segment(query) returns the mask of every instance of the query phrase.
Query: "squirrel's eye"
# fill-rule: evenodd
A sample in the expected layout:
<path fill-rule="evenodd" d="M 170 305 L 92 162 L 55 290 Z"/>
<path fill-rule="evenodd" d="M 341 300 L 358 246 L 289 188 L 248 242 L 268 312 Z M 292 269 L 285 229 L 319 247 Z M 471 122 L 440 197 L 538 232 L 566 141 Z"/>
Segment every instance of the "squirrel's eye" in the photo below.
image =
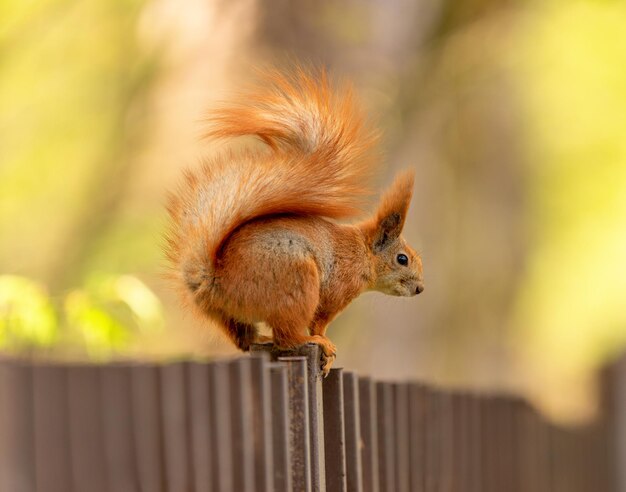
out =
<path fill-rule="evenodd" d="M 396 259 L 399 264 L 404 266 L 408 265 L 408 257 L 404 254 L 398 254 Z"/>

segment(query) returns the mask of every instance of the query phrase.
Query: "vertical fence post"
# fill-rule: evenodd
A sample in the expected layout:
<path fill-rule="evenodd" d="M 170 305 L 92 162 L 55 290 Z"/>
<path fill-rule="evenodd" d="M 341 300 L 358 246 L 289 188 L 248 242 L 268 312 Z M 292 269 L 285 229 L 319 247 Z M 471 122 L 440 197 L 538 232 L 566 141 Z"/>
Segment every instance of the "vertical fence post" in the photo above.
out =
<path fill-rule="evenodd" d="M 378 423 L 377 410 L 377 393 L 375 384 L 370 378 L 362 377 L 359 380 L 359 397 L 360 425 L 362 444 L 361 454 L 363 471 L 363 488 L 364 492 L 379 492 L 379 467 L 378 438 L 377 427 Z"/>
<path fill-rule="evenodd" d="M 363 471 L 361 457 L 361 446 L 365 444 L 362 442 L 360 428 L 360 417 L 359 382 L 355 373 L 344 371 L 343 376 L 344 402 L 345 426 L 346 466 L 346 483 L 348 492 L 363 492 Z"/>
<path fill-rule="evenodd" d="M 68 397 L 67 390 L 67 376 L 65 367 L 45 364 L 37 364 L 33 370 L 33 390 L 35 449 L 35 481 L 37 488 L 37 492 L 66 492 L 71 490 L 71 468 L 69 438 L 69 418 L 67 408 Z M 6 456 L 2 450 L 0 456 Z"/>
<path fill-rule="evenodd" d="M 131 380 L 133 425 L 133 438 L 136 444 L 135 448 L 139 479 L 143 490 L 158 492 L 165 492 L 164 444 L 162 426 L 161 383 L 157 366 L 141 364 L 131 367 Z"/>
<path fill-rule="evenodd" d="M 193 362 L 187 366 L 188 372 L 189 389 L 188 400 L 190 420 L 191 458 L 192 477 L 195 492 L 209 492 L 212 473 L 212 453 L 218 451 L 211 448 L 210 412 L 209 395 L 208 368 L 206 363 Z"/>
<path fill-rule="evenodd" d="M 531 421 L 533 429 L 533 446 L 536 459 L 535 465 L 537 469 L 536 481 L 541 492 L 552 492 L 552 486 L 550 446 L 550 437 L 548 432 L 548 428 L 543 418 L 533 409 Z"/>
<path fill-rule="evenodd" d="M 441 488 L 441 455 L 442 451 L 441 418 L 441 408 L 439 391 L 430 388 L 426 390 L 425 413 L 425 431 L 426 447 L 425 454 L 426 458 L 425 463 L 425 490 L 428 492 L 438 492 Z"/>
<path fill-rule="evenodd" d="M 483 457 L 481 452 L 482 448 L 481 438 L 482 439 L 481 425 L 480 404 L 482 397 L 479 395 L 473 394 L 469 396 L 468 407 L 468 464 L 470 476 L 468 489 L 472 492 L 482 492 L 484 489 L 482 478 Z"/>
<path fill-rule="evenodd" d="M 409 400 L 408 385 L 404 383 L 395 383 L 393 385 L 394 411 L 395 423 L 394 427 L 395 443 L 395 458 L 396 490 L 399 492 L 410 492 L 409 445 Z"/>
<path fill-rule="evenodd" d="M 309 419 L 309 409 L 306 359 L 302 357 L 280 357 L 279 360 L 286 363 L 287 367 L 288 390 L 290 413 L 290 445 L 292 461 L 292 477 L 294 490 L 305 492 L 311 492 L 310 442 Z"/>
<path fill-rule="evenodd" d="M 462 392 L 457 395 L 457 402 L 455 410 L 455 427 L 458 431 L 455 440 L 457 451 L 457 465 L 456 490 L 465 490 L 472 492 L 472 487 L 470 461 L 471 452 L 470 447 L 470 393 Z"/>
<path fill-rule="evenodd" d="M 164 439 L 165 463 L 166 478 L 169 492 L 184 492 L 193 491 L 192 484 L 190 429 L 190 419 L 188 413 L 188 407 L 186 403 L 188 398 L 187 372 L 186 363 L 182 362 L 177 362 L 160 367 L 160 374 L 162 389 L 161 396 L 163 435 Z"/>
<path fill-rule="evenodd" d="M 231 438 L 233 454 L 232 461 L 233 487 L 236 492 L 254 492 L 255 488 L 254 475 L 254 459 L 251 382 L 251 371 L 250 358 L 237 358 L 228 363 L 230 376 L 229 380 L 231 407 Z"/>
<path fill-rule="evenodd" d="M 452 484 L 449 490 L 456 491 L 467 488 L 467 484 L 465 481 L 463 466 L 464 457 L 463 422 L 463 395 L 457 390 L 451 392 L 450 397 L 450 414 L 449 418 L 451 422 L 451 445 L 450 454 L 452 457 L 451 461 L 452 479 Z"/>
<path fill-rule="evenodd" d="M 255 483 L 257 492 L 273 492 L 275 488 L 273 477 L 274 464 L 272 446 L 272 437 L 273 429 L 271 401 L 271 382 L 269 368 L 269 357 L 267 353 L 259 352 L 251 354 L 252 397 L 253 401 L 253 438 L 255 469 Z"/>
<path fill-rule="evenodd" d="M 393 388 L 390 383 L 382 382 L 376 382 L 377 408 L 377 419 L 378 423 L 377 428 L 378 437 L 379 475 L 380 492 L 395 492 L 396 488 L 395 471 L 394 420 Z"/>
<path fill-rule="evenodd" d="M 292 482 L 292 465 L 290 441 L 290 421 L 288 391 L 287 368 L 285 364 L 281 363 L 273 363 L 269 365 L 271 384 L 271 401 L 272 427 L 273 457 L 274 468 L 273 471 L 273 481 L 274 485 L 272 490 L 276 492 L 291 492 L 293 487 Z"/>
<path fill-rule="evenodd" d="M 32 385 L 32 370 L 28 364 L 15 361 L 0 361 L 0 460 L 0 490 L 19 492 L 30 492 L 34 490 L 35 463 L 34 448 Z"/>
<path fill-rule="evenodd" d="M 519 465 L 521 478 L 520 483 L 520 487 L 523 492 L 531 490 L 538 490 L 534 484 L 535 480 L 535 472 L 532 447 L 532 430 L 530 426 L 530 415 L 531 409 L 524 401 L 519 410 L 518 421 L 518 430 L 520 437 L 520 460 Z"/>
<path fill-rule="evenodd" d="M 507 399 L 503 396 L 497 396 L 495 399 L 495 407 L 493 417 L 496 423 L 494 439 L 497 445 L 495 456 L 497 465 L 496 470 L 498 478 L 498 490 L 511 490 L 511 481 L 510 452 L 511 448 L 510 435 L 508 427 L 508 410 Z"/>
<path fill-rule="evenodd" d="M 311 483 L 313 492 L 324 492 L 326 489 L 325 471 L 324 467 L 325 459 L 323 407 L 322 375 L 321 370 L 321 348 L 317 345 L 309 344 L 303 347 L 307 361 L 308 392 L 309 402 L 309 420 L 311 440 L 310 444 L 311 448 Z"/>
<path fill-rule="evenodd" d="M 95 492 L 107 492 L 108 486 L 105 469 L 102 465 L 105 461 L 102 419 L 103 404 L 100 391 L 100 380 L 97 366 L 73 366 L 68 368 L 68 395 L 70 430 L 70 440 L 72 467 L 73 490 L 87 490 Z"/>
<path fill-rule="evenodd" d="M 594 475 L 592 479 L 593 490 L 611 490 L 617 492 L 626 492 L 626 354 L 623 354 L 620 358 L 602 370 L 599 377 L 600 395 L 599 407 L 602 409 L 600 417 L 594 425 L 592 444 L 594 458 Z"/>
<path fill-rule="evenodd" d="M 409 448 L 410 456 L 409 460 L 410 468 L 410 487 L 412 492 L 425 492 L 425 435 L 426 431 L 425 420 L 425 401 L 424 388 L 415 383 L 411 383 L 409 389 Z"/>
<path fill-rule="evenodd" d="M 494 442 L 492 406 L 492 398 L 488 395 L 484 395 L 480 400 L 481 445 L 482 467 L 482 482 L 485 492 L 498 492 L 496 484 L 494 482 Z"/>
<path fill-rule="evenodd" d="M 347 487 L 346 476 L 345 443 L 344 405 L 343 382 L 343 369 L 333 368 L 323 382 L 324 437 L 325 447 L 325 464 L 326 482 L 328 489 L 334 492 L 345 492 Z"/>
<path fill-rule="evenodd" d="M 446 491 L 453 490 L 455 477 L 454 474 L 455 469 L 454 438 L 456 430 L 454 426 L 453 411 L 453 395 L 447 391 L 440 391 L 438 394 L 438 412 L 440 443 L 439 466 L 440 486 L 441 490 Z"/>
<path fill-rule="evenodd" d="M 516 397 L 512 397 L 508 404 L 509 409 L 508 414 L 509 426 L 511 437 L 511 461 L 512 475 L 511 479 L 512 483 L 512 492 L 523 492 L 522 485 L 523 478 L 521 473 L 522 457 L 522 436 L 520 431 L 521 411 L 521 403 L 520 399 Z"/>
<path fill-rule="evenodd" d="M 211 490 L 217 492 L 234 492 L 232 480 L 232 471 L 233 467 L 232 458 L 231 425 L 231 414 L 229 376 L 227 362 L 219 361 L 208 365 L 209 376 L 209 404 L 211 449 L 218 451 L 211 454 L 212 461 L 211 465 L 212 473 Z"/>
<path fill-rule="evenodd" d="M 626 356 L 623 356 L 612 365 L 604 376 L 604 391 L 603 400 L 606 414 L 602 427 L 608 443 L 608 449 L 604 450 L 604 454 L 610 463 L 608 472 L 612 476 L 605 479 L 609 486 L 613 485 L 617 492 L 626 492 Z"/>
<path fill-rule="evenodd" d="M 550 449 L 551 459 L 552 485 L 552 492 L 569 492 L 566 480 L 567 478 L 563 471 L 564 460 L 562 455 L 563 451 L 562 441 L 563 439 L 563 431 L 550 423 L 548 432 L 550 436 L 551 450 Z"/>
<path fill-rule="evenodd" d="M 99 368 L 101 383 L 103 410 L 103 431 L 106 462 L 102 464 L 107 470 L 109 490 L 121 490 L 131 492 L 139 492 L 138 472 L 136 461 L 135 443 L 133 437 L 132 397 L 130 372 L 129 367 L 119 364 L 115 364 Z"/>
<path fill-rule="evenodd" d="M 304 357 L 306 361 L 307 373 L 309 424 L 310 436 L 309 440 L 310 446 L 310 454 L 309 458 L 312 492 L 322 492 L 326 490 L 324 446 L 323 395 L 322 390 L 321 356 L 320 347 L 315 344 L 308 344 L 289 350 L 277 348 L 271 344 L 255 344 L 250 347 L 252 352 L 264 351 L 269 353 L 272 360 L 280 360 L 284 357 Z"/>

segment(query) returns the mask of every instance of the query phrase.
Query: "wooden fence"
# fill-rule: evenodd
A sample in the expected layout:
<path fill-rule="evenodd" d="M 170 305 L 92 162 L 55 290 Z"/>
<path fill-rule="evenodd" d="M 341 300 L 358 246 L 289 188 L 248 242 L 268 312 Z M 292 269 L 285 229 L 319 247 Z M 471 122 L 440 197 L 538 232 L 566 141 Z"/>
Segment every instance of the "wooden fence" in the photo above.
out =
<path fill-rule="evenodd" d="M 560 428 L 548 423 L 521 398 L 448 391 L 421 384 L 380 382 L 335 368 L 325 380 L 319 376 L 317 346 L 306 346 L 297 354 L 271 353 L 259 345 L 251 357 L 206 363 L 181 362 L 162 365 L 120 364 L 107 366 L 34 364 L 12 360 L 0 361 L 0 492 L 192 492 L 215 491 L 252 492 L 288 491 L 439 492 L 588 492 L 620 490 L 615 419 L 626 408 L 610 404 L 597 422 L 584 428 Z"/>

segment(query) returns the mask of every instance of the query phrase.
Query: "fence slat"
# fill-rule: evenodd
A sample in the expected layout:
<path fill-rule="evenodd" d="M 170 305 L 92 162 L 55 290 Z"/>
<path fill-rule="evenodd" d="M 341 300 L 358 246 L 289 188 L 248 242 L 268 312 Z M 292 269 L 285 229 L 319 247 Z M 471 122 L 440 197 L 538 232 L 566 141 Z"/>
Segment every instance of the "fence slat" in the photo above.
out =
<path fill-rule="evenodd" d="M 482 478 L 482 460 L 483 462 L 481 439 L 482 439 L 481 428 L 481 420 L 480 407 L 481 397 L 477 395 L 470 395 L 468 403 L 468 456 L 469 478 L 468 480 L 470 492 L 482 492 L 484 489 Z"/>
<path fill-rule="evenodd" d="M 9 362 L 1 361 L 0 366 L 0 457 L 4 457 L 0 466 L 0 490 L 20 492 L 33 492 L 35 488 L 35 459 L 34 450 L 32 374 L 31 368 L 27 364 L 19 362 Z"/>
<path fill-rule="evenodd" d="M 454 478 L 454 490 L 470 490 L 471 486 L 468 459 L 468 395 L 462 392 L 458 392 L 453 395 L 454 440 L 453 452 L 455 457 Z"/>
<path fill-rule="evenodd" d="M 281 362 L 269 364 L 271 384 L 272 420 L 272 433 L 274 465 L 274 488 L 275 492 L 291 492 L 293 489 L 292 478 L 292 466 L 289 428 L 290 424 L 289 407 L 289 399 L 287 377 L 287 366 Z"/>
<path fill-rule="evenodd" d="M 626 355 L 623 355 L 608 368 L 604 370 L 601 379 L 601 404 L 604 411 L 601 419 L 597 426 L 596 434 L 598 438 L 594 448 L 596 458 L 600 463 L 604 463 L 605 473 L 598 474 L 593 481 L 605 489 L 612 489 L 621 492 L 626 492 Z M 600 443 L 605 443 L 603 447 Z"/>
<path fill-rule="evenodd" d="M 133 434 L 135 445 L 139 480 L 141 491 L 165 492 L 165 481 L 164 448 L 162 426 L 161 387 L 158 367 L 150 365 L 137 365 L 131 367 L 132 408 L 134 425 Z"/>
<path fill-rule="evenodd" d="M 425 488 L 425 435 L 426 431 L 425 426 L 425 397 L 423 387 L 417 384 L 411 384 L 409 387 L 409 453 L 410 478 L 410 488 L 412 492 L 424 492 Z"/>
<path fill-rule="evenodd" d="M 326 486 L 334 492 L 345 492 L 347 488 L 346 475 L 345 442 L 344 402 L 343 393 L 343 368 L 332 368 L 323 382 L 324 439 L 325 445 L 325 464 Z"/>
<path fill-rule="evenodd" d="M 449 427 L 448 434 L 449 448 L 447 452 L 450 456 L 449 472 L 450 474 L 450 484 L 448 490 L 457 491 L 467 486 L 462 481 L 462 409 L 461 396 L 458 391 L 454 390 L 448 393 L 448 397 L 449 407 L 448 416 L 449 424 L 445 427 Z"/>
<path fill-rule="evenodd" d="M 290 423 L 288 397 L 287 366 L 282 363 L 273 363 L 269 365 L 271 384 L 272 438 L 273 448 L 273 458 L 274 468 L 273 479 L 275 492 L 292 492 L 292 466 L 290 442 Z"/>
<path fill-rule="evenodd" d="M 270 375 L 268 365 L 269 358 L 267 353 L 251 353 L 252 402 L 253 410 L 253 437 L 255 472 L 255 482 L 257 492 L 274 492 L 274 485 L 273 474 L 274 464 L 272 450 L 272 433 L 273 427 L 271 411 L 271 400 Z"/>
<path fill-rule="evenodd" d="M 193 492 L 193 487 L 191 464 L 191 445 L 189 436 L 190 420 L 187 403 L 188 396 L 186 363 L 173 363 L 160 367 L 161 389 L 161 405 L 162 409 L 165 465 L 167 488 L 168 492 Z"/>
<path fill-rule="evenodd" d="M 102 413 L 103 421 L 103 432 L 105 453 L 108 482 L 109 489 L 132 492 L 139 490 L 137 468 L 135 460 L 135 445 L 133 437 L 133 427 L 131 389 L 131 384 L 129 368 L 121 365 L 112 365 L 99 368 L 101 385 L 103 409 Z"/>
<path fill-rule="evenodd" d="M 313 344 L 308 344 L 303 347 L 307 362 L 308 394 L 309 411 L 310 447 L 311 484 L 313 492 L 325 492 L 326 488 L 326 482 L 324 465 L 325 459 L 323 405 L 323 399 L 320 346 Z"/>
<path fill-rule="evenodd" d="M 348 492 L 363 492 L 363 483 L 362 479 L 363 473 L 360 448 L 362 444 L 360 426 L 360 411 L 359 384 L 357 376 L 353 372 L 344 371 L 343 376 L 344 402 L 345 434 L 346 462 L 346 483 Z"/>
<path fill-rule="evenodd" d="M 490 411 L 490 424 L 488 427 L 490 431 L 490 438 L 489 442 L 491 449 L 492 481 L 492 487 L 494 492 L 502 490 L 503 485 L 504 486 L 502 474 L 504 469 L 504 453 L 502 447 L 502 431 L 501 420 L 499 412 L 500 406 L 500 402 L 498 396 L 494 396 L 489 399 Z"/>
<path fill-rule="evenodd" d="M 481 435 L 480 442 L 481 446 L 480 451 L 482 458 L 481 475 L 481 479 L 485 492 L 493 492 L 495 488 L 493 482 L 493 465 L 491 433 L 492 422 L 491 417 L 491 398 L 485 395 L 479 401 L 480 429 Z"/>
<path fill-rule="evenodd" d="M 397 383 L 392 385 L 393 389 L 395 416 L 394 428 L 395 442 L 395 458 L 396 490 L 399 492 L 410 492 L 410 479 L 409 458 L 410 454 L 409 447 L 409 402 L 408 385 L 401 383 Z"/>
<path fill-rule="evenodd" d="M 252 414 L 251 373 L 250 358 L 238 358 L 229 363 L 231 410 L 231 433 L 233 457 L 233 487 L 238 492 L 254 492 L 255 488 L 254 477 L 253 419 Z"/>
<path fill-rule="evenodd" d="M 284 357 L 305 357 L 307 369 L 307 383 L 309 423 L 309 446 L 310 452 L 309 461 L 310 465 L 311 484 L 313 492 L 322 492 L 326 490 L 324 446 L 323 396 L 322 389 L 321 357 L 320 348 L 317 344 L 308 344 L 292 349 L 282 349 L 269 344 L 255 344 L 250 347 L 253 352 L 261 351 L 269 353 L 272 360 L 280 360 Z"/>
<path fill-rule="evenodd" d="M 536 450 L 534 418 L 534 410 L 530 405 L 526 404 L 523 409 L 521 418 L 520 431 L 522 434 L 523 443 L 522 448 L 522 463 L 521 467 L 522 477 L 522 491 L 528 491 L 536 490 L 540 492 L 542 490 L 539 481 L 539 471 L 538 462 L 536 454 Z"/>
<path fill-rule="evenodd" d="M 500 424 L 500 436 L 502 464 L 501 471 L 502 483 L 506 490 L 513 492 L 517 492 L 517 483 L 515 465 L 516 460 L 515 451 L 515 447 L 516 443 L 514 439 L 512 425 L 512 407 L 510 397 L 499 397 L 499 404 L 498 413 Z"/>
<path fill-rule="evenodd" d="M 211 481 L 212 490 L 216 492 L 233 492 L 232 473 L 233 466 L 232 459 L 232 444 L 230 438 L 231 420 L 229 376 L 227 363 L 222 361 L 209 364 L 208 368 L 209 374 L 210 431 L 211 449 L 219 451 L 211 454 L 212 483 Z"/>
<path fill-rule="evenodd" d="M 377 431 L 378 420 L 377 413 L 377 396 L 376 385 L 370 378 L 364 377 L 359 377 L 359 397 L 360 425 L 362 444 L 361 454 L 363 471 L 363 488 L 364 492 L 379 492 L 378 432 Z"/>
<path fill-rule="evenodd" d="M 36 365 L 33 370 L 33 392 L 35 448 L 35 479 L 37 492 L 71 492 L 71 468 L 69 438 L 69 425 L 67 383 L 66 371 L 63 366 L 47 365 Z"/>
<path fill-rule="evenodd" d="M 209 374 L 207 364 L 194 362 L 187 365 L 189 386 L 189 402 L 191 453 L 191 458 L 194 488 L 195 492 L 210 492 L 211 479 L 213 472 L 211 467 L 213 450 L 211 446 L 210 412 L 209 395 Z"/>
<path fill-rule="evenodd" d="M 522 438 L 520 430 L 521 422 L 521 402 L 519 398 L 514 397 L 508 402 L 509 410 L 509 430 L 511 437 L 512 450 L 511 451 L 511 459 L 512 475 L 511 479 L 512 485 L 512 492 L 525 492 L 522 487 L 523 478 L 521 473 L 522 455 Z"/>
<path fill-rule="evenodd" d="M 524 451 L 526 458 L 526 467 L 528 474 L 524 476 L 523 482 L 525 486 L 523 490 L 536 490 L 539 492 L 544 492 L 545 488 L 540 485 L 541 475 L 540 459 L 538 451 L 538 438 L 537 433 L 538 427 L 536 423 L 537 418 L 537 412 L 531 403 L 526 402 L 524 412 L 523 424 L 524 440 Z"/>
<path fill-rule="evenodd" d="M 425 424 L 426 432 L 425 441 L 426 449 L 425 472 L 425 490 L 428 492 L 437 492 L 440 490 L 441 478 L 441 461 L 442 447 L 440 398 L 438 390 L 428 389 L 425 396 Z"/>
<path fill-rule="evenodd" d="M 393 389 L 390 383 L 378 382 L 376 384 L 377 408 L 377 424 L 378 442 L 379 482 L 380 492 L 395 492 L 396 483 L 395 478 L 394 420 Z"/>
<path fill-rule="evenodd" d="M 440 437 L 439 472 L 441 490 L 454 490 L 454 476 L 455 466 L 454 443 L 453 441 L 455 432 L 453 414 L 453 398 L 452 394 L 446 391 L 441 391 L 437 393 L 438 405 L 438 432 Z"/>
<path fill-rule="evenodd" d="M 286 363 L 287 367 L 288 390 L 290 414 L 290 446 L 292 461 L 292 478 L 294 491 L 311 492 L 310 447 L 309 412 L 307 374 L 307 361 L 305 357 L 280 357 L 279 361 Z"/>
<path fill-rule="evenodd" d="M 88 490 L 92 492 L 105 492 L 109 490 L 104 467 L 105 458 L 102 421 L 102 413 L 103 403 L 101 399 L 99 371 L 96 366 L 75 366 L 68 369 L 68 391 L 70 431 L 70 439 L 72 466 L 73 490 L 78 491 Z"/>

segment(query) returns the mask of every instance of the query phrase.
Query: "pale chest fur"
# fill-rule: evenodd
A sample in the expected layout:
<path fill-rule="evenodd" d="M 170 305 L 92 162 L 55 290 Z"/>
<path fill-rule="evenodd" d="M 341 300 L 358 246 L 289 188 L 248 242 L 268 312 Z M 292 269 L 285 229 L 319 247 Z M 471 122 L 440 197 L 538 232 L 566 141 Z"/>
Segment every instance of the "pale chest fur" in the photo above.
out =
<path fill-rule="evenodd" d="M 332 236 L 332 248 L 331 260 L 325 267 L 325 279 L 320 286 L 320 302 L 318 311 L 333 317 L 341 311 L 353 300 L 369 287 L 372 277 L 371 265 L 365 245 L 358 232 L 349 226 L 339 226 Z"/>

